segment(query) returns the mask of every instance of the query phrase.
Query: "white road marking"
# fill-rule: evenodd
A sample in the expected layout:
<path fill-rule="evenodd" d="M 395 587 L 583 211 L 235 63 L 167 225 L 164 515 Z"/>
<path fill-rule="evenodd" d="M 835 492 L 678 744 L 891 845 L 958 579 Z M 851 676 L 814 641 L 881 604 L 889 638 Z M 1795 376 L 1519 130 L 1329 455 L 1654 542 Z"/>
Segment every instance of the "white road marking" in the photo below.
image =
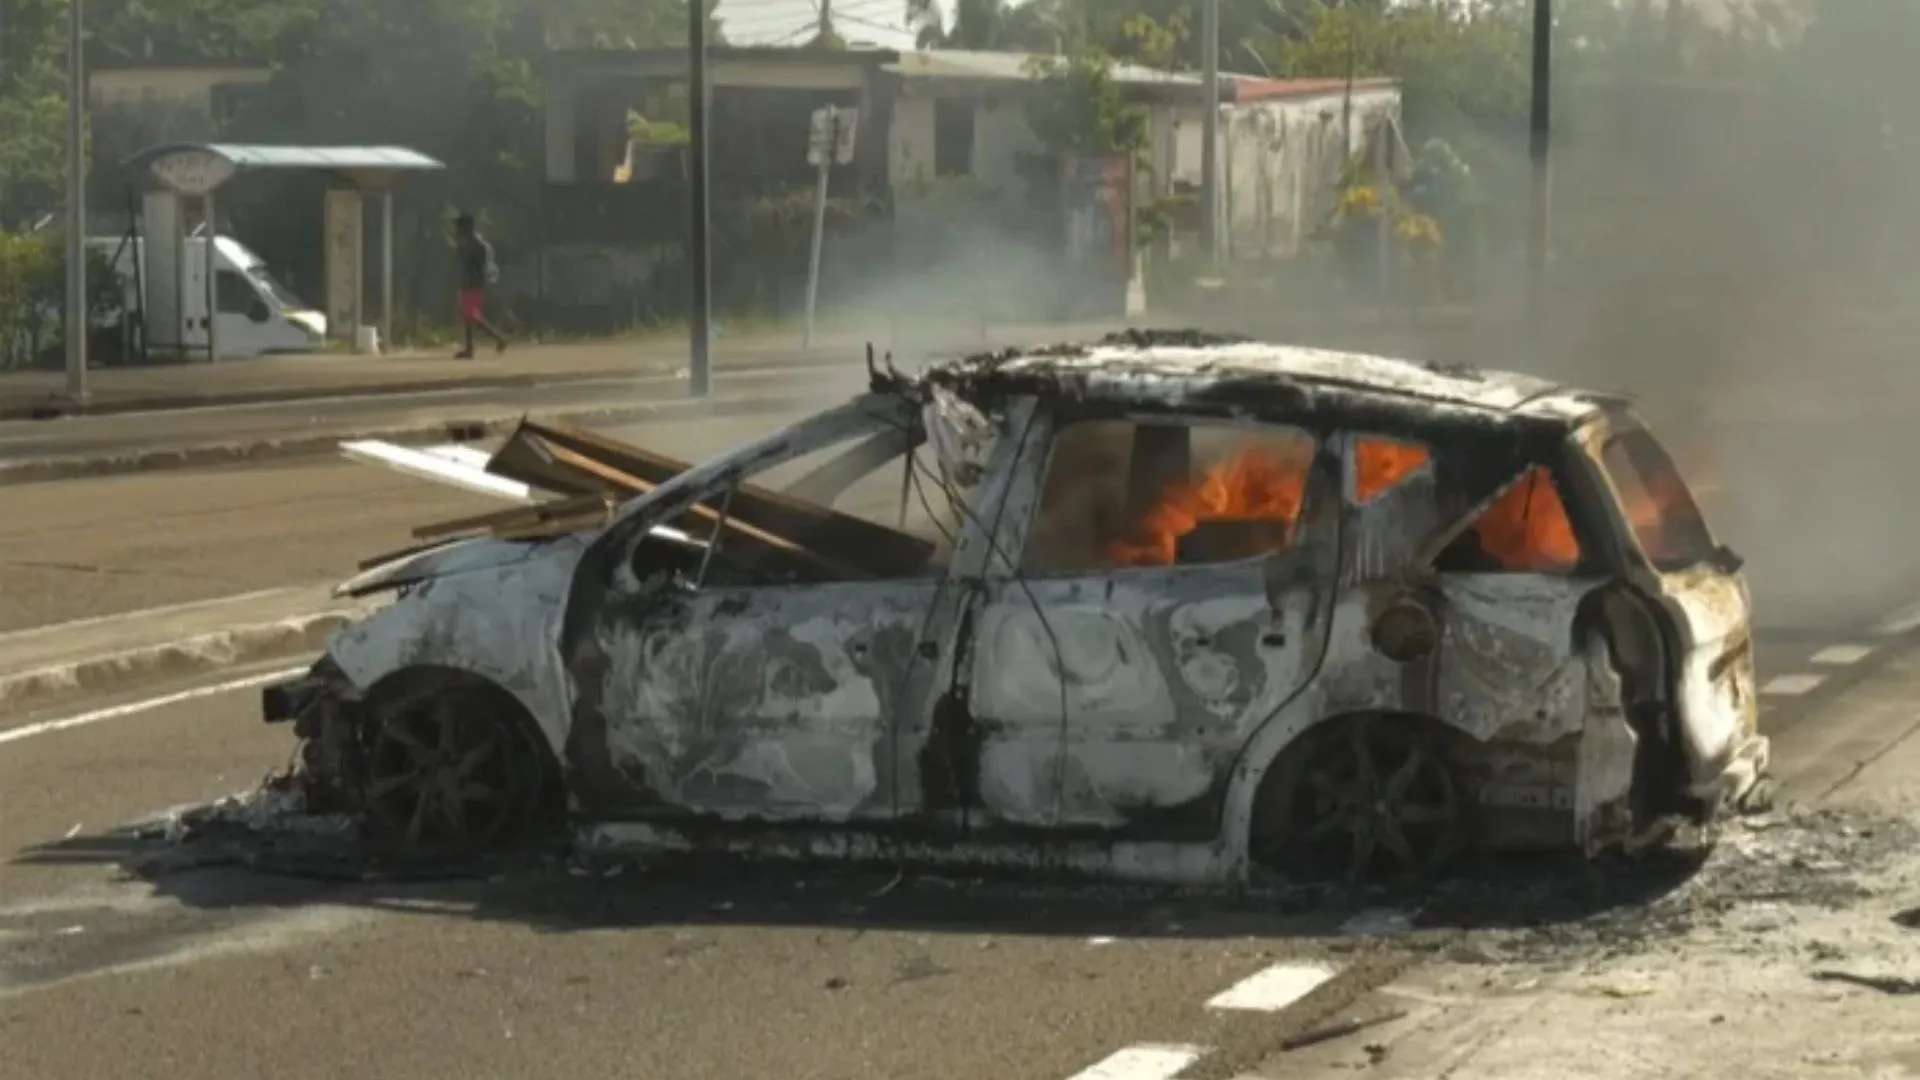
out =
<path fill-rule="evenodd" d="M 1878 628 L 1880 634 L 1890 636 L 1901 635 L 1920 627 L 1920 604 L 1914 604 L 1897 612 L 1882 622 Z"/>
<path fill-rule="evenodd" d="M 1846 666 L 1856 664 L 1874 652 L 1872 647 L 1852 644 L 1842 644 L 1828 647 L 1811 656 L 1811 663 L 1833 666 Z"/>
<path fill-rule="evenodd" d="M 122 718 L 187 702 L 259 687 L 297 676 L 309 670 L 309 666 L 295 667 L 193 688 L 161 696 L 104 708 L 62 718 L 0 731 L 0 745 L 37 736 Z"/>
<path fill-rule="evenodd" d="M 1819 686 L 1824 680 L 1825 676 L 1804 674 L 1780 675 L 1767 682 L 1761 689 L 1762 695 L 1774 695 L 1795 696 L 1802 695 Z"/>
<path fill-rule="evenodd" d="M 1333 968 L 1318 964 L 1276 964 L 1247 977 L 1208 1001 L 1208 1008 L 1227 1010 L 1279 1011 L 1298 1001 L 1314 989 L 1334 976 Z"/>
<path fill-rule="evenodd" d="M 1163 1044 L 1142 1044 L 1117 1051 L 1098 1063 L 1073 1075 L 1069 1080 L 1170 1080 L 1198 1060 L 1205 1052 L 1201 1047 Z"/>

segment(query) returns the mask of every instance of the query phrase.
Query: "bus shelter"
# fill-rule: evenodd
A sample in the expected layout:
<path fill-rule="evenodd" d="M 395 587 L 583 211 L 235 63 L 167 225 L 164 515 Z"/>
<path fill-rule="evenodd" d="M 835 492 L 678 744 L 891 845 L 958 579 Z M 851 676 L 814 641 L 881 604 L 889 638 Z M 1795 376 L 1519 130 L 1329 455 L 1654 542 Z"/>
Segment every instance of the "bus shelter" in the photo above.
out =
<path fill-rule="evenodd" d="M 381 302 L 378 325 L 382 341 L 391 340 L 393 313 L 394 190 L 414 174 L 444 169 L 443 163 L 411 149 L 387 146 L 293 146 L 204 143 L 170 143 L 147 148 L 126 160 L 131 169 L 145 168 L 159 185 L 142 193 L 138 234 L 143 254 L 135 259 L 145 350 L 164 354 L 220 356 L 215 294 L 218 237 L 215 208 L 218 191 L 245 172 L 297 170 L 319 171 L 330 178 L 324 209 L 325 294 L 322 301 L 328 336 L 351 343 L 356 352 L 361 351 L 361 328 L 368 325 L 364 311 L 364 218 L 368 202 L 378 199 L 380 216 Z M 184 209 L 188 199 L 200 200 L 205 254 L 189 260 Z M 204 289 L 204 304 L 189 301 L 195 289 Z M 197 320 L 189 313 L 197 307 L 205 315 Z"/>

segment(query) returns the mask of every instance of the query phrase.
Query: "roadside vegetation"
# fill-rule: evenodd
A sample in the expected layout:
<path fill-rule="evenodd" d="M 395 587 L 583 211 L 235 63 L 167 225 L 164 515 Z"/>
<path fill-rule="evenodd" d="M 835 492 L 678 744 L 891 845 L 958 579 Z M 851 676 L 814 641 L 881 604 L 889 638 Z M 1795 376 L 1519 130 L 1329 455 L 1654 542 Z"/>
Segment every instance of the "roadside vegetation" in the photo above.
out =
<path fill-rule="evenodd" d="M 615 197 L 563 205 L 544 182 L 540 57 L 552 46 L 635 49 L 683 45 L 687 0 L 452 0 L 427 6 L 368 0 L 96 0 L 88 6 L 90 56 L 97 71 L 130 64 L 271 66 L 266 85 L 228 104 L 207 137 L 284 143 L 408 145 L 441 159 L 449 168 L 408 188 L 397 231 L 401 338 L 429 339 L 448 319 L 444 219 L 457 207 L 480 208 L 483 228 L 506 255 L 518 257 L 507 321 L 526 332 L 588 333 L 675 321 L 684 313 L 684 289 L 656 288 L 588 318 L 568 309 L 545 254 L 560 234 L 620 235 L 644 209 L 658 250 L 679 243 L 673 184 L 647 188 L 644 205 Z M 1528 0 L 1433 0 L 1390 6 L 1376 0 L 1222 0 L 1222 64 L 1227 71 L 1276 77 L 1397 78 L 1405 95 L 1402 138 L 1414 157 L 1382 178 L 1367 160 L 1352 162 L 1336 209 L 1317 225 L 1311 251 L 1292 264 L 1235 267 L 1270 290 L 1297 278 L 1372 280 L 1382 222 L 1390 220 L 1400 300 L 1424 303 L 1473 297 L 1488 261 L 1519 249 L 1525 222 Z M 1571 88 L 1566 124 L 1579 123 L 1580 87 L 1618 79 L 1773 87 L 1820 82 L 1822 102 L 1887 101 L 1900 58 L 1833 66 L 1832 57 L 1866 55 L 1920 17 L 1894 0 L 1818 4 L 1762 0 L 1715 24 L 1665 1 L 1562 0 L 1559 79 Z M 1180 0 L 959 0 L 903 0 L 923 46 L 1029 51 L 1052 58 L 1030 68 L 1055 90 L 1027 109 L 1047 160 L 1075 154 L 1144 154 L 1147 125 L 1110 78 L 1120 62 L 1196 71 L 1201 56 L 1189 4 Z M 19 0 L 0 46 L 0 365 L 19 366 L 58 357 L 64 160 L 64 4 L 57 0 Z M 716 296 L 724 318 L 763 317 L 792 310 L 795 268 L 805 269 L 811 189 L 769 191 L 722 185 L 715 193 Z M 318 183 L 302 177 L 222 205 L 231 229 L 312 292 L 299 268 L 317 262 Z M 908 224 L 885 199 L 864 194 L 832 200 L 828 226 L 847 235 L 848 262 L 941 247 L 941 214 Z M 159 140 L 191 137 L 167 116 L 102 113 L 93 126 L 92 202 L 96 208 L 127 205 L 124 155 Z M 1176 193 L 1138 205 L 1138 243 L 1150 249 L 1158 293 L 1176 296 L 1200 274 L 1167 241 L 1194 220 L 1194 198 Z M 627 132 L 641 153 L 676 153 L 686 142 L 684 89 L 636 106 Z M 1562 233 L 1569 246 L 1605 238 L 1619 228 L 1569 219 Z M 863 28 L 849 25 L 797 48 L 838 49 Z M 653 266 L 654 281 L 674 281 L 675 255 Z M 715 183 L 730 172 L 729 150 L 716 146 Z M 1875 163 L 1854 157 L 1841 165 L 1871 176 Z M 956 200 L 987 201 L 948 180 Z"/>

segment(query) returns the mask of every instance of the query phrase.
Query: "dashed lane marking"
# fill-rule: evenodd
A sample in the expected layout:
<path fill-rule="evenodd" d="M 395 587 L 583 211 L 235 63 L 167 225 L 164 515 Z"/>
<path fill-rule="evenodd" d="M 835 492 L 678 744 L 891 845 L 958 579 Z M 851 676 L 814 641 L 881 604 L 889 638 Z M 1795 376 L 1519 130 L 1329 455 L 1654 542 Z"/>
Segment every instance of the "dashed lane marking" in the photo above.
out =
<path fill-rule="evenodd" d="M 1852 644 L 1838 644 L 1823 649 L 1811 656 L 1811 663 L 1830 666 L 1848 666 L 1856 664 L 1868 657 L 1874 651 L 1871 646 Z"/>
<path fill-rule="evenodd" d="M 1799 674 L 1790 674 L 1775 677 L 1767 682 L 1762 688 L 1762 694 L 1781 696 L 1798 696 L 1803 695 L 1818 687 L 1826 678 L 1821 675 Z"/>
<path fill-rule="evenodd" d="M 1273 965 L 1245 978 L 1209 1000 L 1206 1005 L 1212 1009 L 1276 1012 L 1285 1009 L 1334 977 L 1335 972 L 1332 968 L 1319 964 L 1282 963 Z"/>
<path fill-rule="evenodd" d="M 1119 1050 L 1086 1069 L 1073 1075 L 1069 1080 L 1171 1080 L 1203 1056 L 1206 1049 L 1197 1046 L 1164 1044 L 1142 1044 Z"/>
<path fill-rule="evenodd" d="M 268 685 L 297 676 L 309 670 L 308 664 L 300 667 L 284 669 L 221 682 L 51 720 L 0 731 L 0 745 L 37 736 L 131 716 L 188 702 Z"/>
<path fill-rule="evenodd" d="M 1920 604 L 1915 604 L 1897 612 L 1882 622 L 1878 628 L 1878 633 L 1884 636 L 1898 636 L 1920 628 Z"/>

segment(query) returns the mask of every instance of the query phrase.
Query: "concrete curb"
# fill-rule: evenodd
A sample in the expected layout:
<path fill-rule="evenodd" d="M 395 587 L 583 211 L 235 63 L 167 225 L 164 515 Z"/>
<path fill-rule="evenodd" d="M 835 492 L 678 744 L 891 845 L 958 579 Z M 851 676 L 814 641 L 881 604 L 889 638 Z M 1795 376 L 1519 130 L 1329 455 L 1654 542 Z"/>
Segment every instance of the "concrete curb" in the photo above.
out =
<path fill-rule="evenodd" d="M 99 417 L 200 408 L 440 393 L 467 390 L 507 390 L 604 381 L 633 375 L 670 376 L 687 368 L 684 356 L 662 361 L 637 361 L 632 369 L 606 368 L 587 371 L 561 369 L 493 375 L 480 373 L 333 386 L 311 385 L 223 393 L 167 392 L 79 403 L 57 395 L 0 402 L 0 422 L 52 420 L 73 417 Z M 715 375 L 781 370 L 833 369 L 857 361 L 864 353 L 868 339 L 843 344 L 815 344 L 816 354 L 803 353 L 796 330 L 795 340 L 784 344 L 770 342 L 762 346 L 736 346 L 737 354 L 712 358 Z M 872 342 L 877 351 L 922 350 L 938 353 L 996 348 L 1000 345 L 986 340 L 974 346 L 935 345 L 912 342 L 884 342 L 876 337 Z"/>
<path fill-rule="evenodd" d="M 33 459 L 0 463 L 0 486 L 15 485 L 335 454 L 342 441 L 361 440 L 468 442 L 505 434 L 521 421 L 520 414 L 481 419 L 438 421 L 434 423 L 347 430 L 287 439 L 222 443 L 101 455 Z M 649 419 L 737 418 L 811 407 L 788 396 L 761 396 L 728 400 L 652 402 L 616 408 L 566 412 L 529 412 L 525 416 L 580 425 L 620 424 Z"/>
<path fill-rule="evenodd" d="M 63 697 L 111 692 L 142 681 L 191 675 L 321 650 L 335 632 L 375 610 L 372 605 L 336 609 L 264 623 L 240 626 L 181 639 L 0 676 L 0 709 L 31 708 Z"/>
<path fill-rule="evenodd" d="M 100 417 L 201 408 L 315 401 L 345 398 L 371 398 L 477 390 L 523 389 L 613 380 L 631 376 L 669 377 L 687 368 L 686 358 L 656 361 L 636 361 L 632 368 L 564 369 L 495 374 L 478 373 L 329 386 L 312 384 L 226 393 L 178 391 L 78 402 L 57 395 L 0 402 L 0 422 L 52 420 L 73 417 Z M 842 367 L 857 358 L 850 354 L 828 353 L 822 345 L 818 354 L 789 357 L 782 350 L 800 347 L 767 345 L 765 354 L 749 351 L 741 355 L 713 358 L 715 376 L 768 371 Z"/>
<path fill-rule="evenodd" d="M 398 396 L 470 389 L 515 389 L 596 381 L 619 376 L 612 372 L 557 371 L 552 373 L 407 380 L 388 383 L 348 385 L 329 387 L 314 385 L 232 393 L 175 393 L 78 403 L 62 398 L 0 404 L 0 422 L 50 420 L 71 417 L 100 417 L 135 413 L 286 402 L 293 403 L 341 398 Z M 641 374 L 669 375 L 680 365 L 660 364 L 638 369 Z"/>

